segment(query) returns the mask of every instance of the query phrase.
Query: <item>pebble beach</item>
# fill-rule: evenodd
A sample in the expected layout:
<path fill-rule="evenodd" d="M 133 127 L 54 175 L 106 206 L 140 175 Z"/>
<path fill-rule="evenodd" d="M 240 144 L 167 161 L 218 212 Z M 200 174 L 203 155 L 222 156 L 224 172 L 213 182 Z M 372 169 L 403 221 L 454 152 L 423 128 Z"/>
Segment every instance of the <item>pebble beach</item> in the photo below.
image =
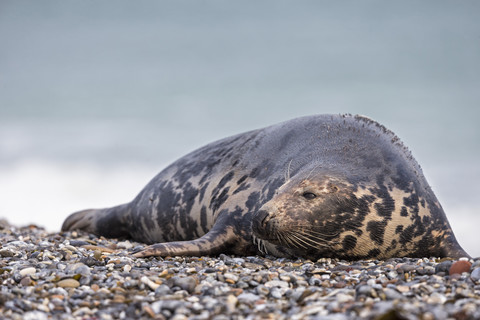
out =
<path fill-rule="evenodd" d="M 217 257 L 199 257 L 133 258 L 132 253 L 146 245 L 124 240 L 107 239 L 79 232 L 51 233 L 35 226 L 15 227 L 2 220 L 0 224 L 0 319 L 263 319 L 480 319 L 480 259 L 398 258 L 386 260 L 345 261 L 325 258 L 317 261 L 281 259 L 273 257 L 221 255 Z"/>

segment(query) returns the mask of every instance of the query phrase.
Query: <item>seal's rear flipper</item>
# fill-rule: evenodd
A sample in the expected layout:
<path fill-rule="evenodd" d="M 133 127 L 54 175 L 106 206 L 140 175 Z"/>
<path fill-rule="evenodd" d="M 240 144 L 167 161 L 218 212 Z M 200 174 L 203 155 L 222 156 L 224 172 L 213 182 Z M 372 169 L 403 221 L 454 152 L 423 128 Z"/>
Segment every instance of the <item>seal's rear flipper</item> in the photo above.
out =
<path fill-rule="evenodd" d="M 238 236 L 233 232 L 232 228 L 228 227 L 222 230 L 215 230 L 215 228 L 200 238 L 189 241 L 182 241 L 163 243 L 159 243 L 149 246 L 145 249 L 133 254 L 133 256 L 138 258 L 152 256 L 159 256 L 163 257 L 170 256 L 200 256 L 217 255 L 221 253 L 226 253 L 231 252 L 235 242 L 238 241 Z"/>
<path fill-rule="evenodd" d="M 95 213 L 99 210 L 89 209 L 90 210 L 85 210 L 74 213 L 67 217 L 67 218 L 63 223 L 62 228 L 61 226 L 61 231 L 65 231 L 82 230 L 87 232 L 94 233 L 94 224 L 93 222 Z"/>
<path fill-rule="evenodd" d="M 129 237 L 129 233 L 128 228 L 125 222 L 126 214 L 128 213 L 127 204 L 107 209 L 92 209 L 76 212 L 70 215 L 64 222 L 61 229 L 63 231 L 81 230 L 101 236 L 117 238 Z"/>

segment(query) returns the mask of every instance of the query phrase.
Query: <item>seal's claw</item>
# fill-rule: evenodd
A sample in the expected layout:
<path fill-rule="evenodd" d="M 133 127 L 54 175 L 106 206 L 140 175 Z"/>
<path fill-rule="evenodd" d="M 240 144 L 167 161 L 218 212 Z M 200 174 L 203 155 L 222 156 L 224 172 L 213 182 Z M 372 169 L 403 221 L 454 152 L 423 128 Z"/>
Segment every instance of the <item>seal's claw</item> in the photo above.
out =
<path fill-rule="evenodd" d="M 154 251 L 156 250 L 144 249 L 133 253 L 132 256 L 136 258 L 142 258 L 152 256 L 160 256 L 159 252 L 157 253 Z"/>
<path fill-rule="evenodd" d="M 152 246 L 148 246 L 142 249 L 139 249 L 133 252 L 132 255 L 132 256 L 136 258 L 140 258 L 152 256 L 162 256 L 160 249 L 154 249 L 156 248 L 154 247 L 158 245 L 151 245 Z"/>

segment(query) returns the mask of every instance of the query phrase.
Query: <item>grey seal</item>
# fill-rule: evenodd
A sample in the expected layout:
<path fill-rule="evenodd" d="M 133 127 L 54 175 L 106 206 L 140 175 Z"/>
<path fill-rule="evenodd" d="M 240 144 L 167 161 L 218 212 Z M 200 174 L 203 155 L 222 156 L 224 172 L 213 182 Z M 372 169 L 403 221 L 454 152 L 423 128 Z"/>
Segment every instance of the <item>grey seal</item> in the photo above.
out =
<path fill-rule="evenodd" d="M 69 216 L 61 227 L 63 231 L 79 229 L 106 237 L 129 238 L 152 245 L 134 254 L 136 257 L 155 256 L 235 254 L 239 255 L 268 254 L 280 257 L 300 257 L 312 259 L 328 257 L 352 260 L 363 259 L 386 259 L 392 257 L 469 257 L 456 240 L 445 214 L 416 161 L 397 136 L 380 124 L 363 116 L 341 115 L 315 115 L 295 119 L 213 142 L 182 157 L 155 176 L 132 202 L 111 208 L 80 211 Z"/>

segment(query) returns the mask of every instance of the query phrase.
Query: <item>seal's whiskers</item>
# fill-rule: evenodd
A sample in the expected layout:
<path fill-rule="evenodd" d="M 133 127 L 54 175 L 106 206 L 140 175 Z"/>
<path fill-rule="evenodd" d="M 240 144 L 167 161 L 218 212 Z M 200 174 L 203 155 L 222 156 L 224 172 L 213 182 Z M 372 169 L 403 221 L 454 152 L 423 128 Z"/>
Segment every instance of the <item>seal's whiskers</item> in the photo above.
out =
<path fill-rule="evenodd" d="M 308 180 L 314 171 L 319 167 L 321 167 L 321 165 L 316 165 L 309 173 L 304 180 Z"/>
<path fill-rule="evenodd" d="M 294 159 L 291 159 L 287 167 L 286 175 L 285 178 L 285 182 L 288 182 L 289 181 L 291 176 L 290 177 L 290 172 L 291 164 L 293 160 Z"/>
<path fill-rule="evenodd" d="M 284 240 L 280 242 L 286 244 L 289 246 L 296 247 L 296 246 L 290 235 L 287 233 L 279 233 L 279 237 L 280 237 Z"/>
<path fill-rule="evenodd" d="M 269 253 L 266 246 L 265 241 L 262 241 L 263 249 L 264 254 L 268 254 Z"/>
<path fill-rule="evenodd" d="M 295 247 L 295 245 L 292 240 L 289 236 L 290 235 L 286 234 L 278 233 L 278 235 L 280 242 L 289 245 L 287 246 L 291 246 Z"/>
<path fill-rule="evenodd" d="M 308 232 L 313 235 L 314 234 L 320 237 L 326 238 L 330 237 L 334 237 L 340 234 L 338 231 L 333 233 L 327 233 L 323 231 L 319 231 L 320 227 L 314 228 L 311 224 L 301 223 L 296 223 L 298 224 L 293 224 L 289 225 L 290 230 L 291 229 L 297 229 L 302 231 L 303 232 Z"/>
<path fill-rule="evenodd" d="M 307 248 L 304 243 L 301 242 L 299 237 L 297 235 L 293 234 L 289 234 L 289 238 L 296 244 L 296 247 L 300 247 L 306 249 L 307 249 Z"/>
<path fill-rule="evenodd" d="M 309 236 L 305 234 L 301 233 L 299 233 L 299 236 L 305 241 L 309 243 L 314 246 L 326 247 L 330 247 L 333 242 L 331 241 L 320 240 L 316 240 Z"/>
<path fill-rule="evenodd" d="M 298 233 L 311 239 L 314 239 L 318 241 L 325 242 L 331 242 L 323 237 L 313 234 L 310 231 L 306 230 L 301 230 L 303 231 L 299 231 Z"/>

